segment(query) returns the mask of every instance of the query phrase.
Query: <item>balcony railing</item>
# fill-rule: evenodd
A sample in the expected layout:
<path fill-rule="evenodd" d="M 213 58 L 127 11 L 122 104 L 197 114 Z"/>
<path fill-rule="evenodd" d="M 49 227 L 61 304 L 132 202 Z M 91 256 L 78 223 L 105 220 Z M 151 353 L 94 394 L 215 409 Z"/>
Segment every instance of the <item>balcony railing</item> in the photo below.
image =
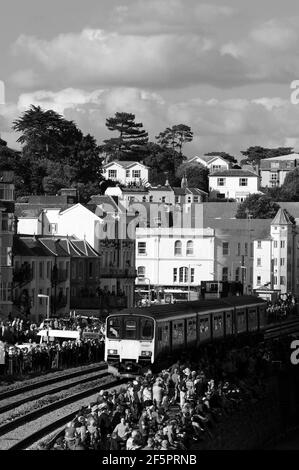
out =
<path fill-rule="evenodd" d="M 103 278 L 108 278 L 112 277 L 119 278 L 133 278 L 137 277 L 137 273 L 135 268 L 130 267 L 126 268 L 108 267 L 101 267 L 100 270 L 100 277 Z"/>

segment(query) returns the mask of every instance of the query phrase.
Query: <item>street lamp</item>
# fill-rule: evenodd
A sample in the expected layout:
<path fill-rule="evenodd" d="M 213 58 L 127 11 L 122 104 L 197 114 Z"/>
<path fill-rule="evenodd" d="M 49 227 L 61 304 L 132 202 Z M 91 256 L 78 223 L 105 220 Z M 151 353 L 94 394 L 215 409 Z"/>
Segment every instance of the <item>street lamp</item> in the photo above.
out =
<path fill-rule="evenodd" d="M 49 319 L 50 315 L 50 296 L 48 295 L 42 294 L 38 294 L 37 297 L 41 298 L 45 298 L 47 299 L 46 303 L 47 311 L 47 319 Z"/>

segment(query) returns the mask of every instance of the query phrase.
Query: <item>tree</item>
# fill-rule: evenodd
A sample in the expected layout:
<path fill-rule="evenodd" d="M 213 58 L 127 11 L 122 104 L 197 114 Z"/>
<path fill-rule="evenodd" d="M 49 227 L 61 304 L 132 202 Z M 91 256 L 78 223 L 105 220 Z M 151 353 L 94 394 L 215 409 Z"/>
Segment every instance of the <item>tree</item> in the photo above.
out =
<path fill-rule="evenodd" d="M 207 156 L 217 156 L 221 157 L 225 160 L 232 164 L 233 165 L 238 163 L 237 159 L 233 156 L 225 152 L 210 152 L 205 154 Z"/>
<path fill-rule="evenodd" d="M 177 169 L 176 176 L 181 179 L 186 176 L 189 187 L 193 187 L 201 189 L 204 191 L 208 192 L 208 178 L 209 170 L 204 166 L 197 163 L 191 163 L 185 162 Z"/>
<path fill-rule="evenodd" d="M 183 152 L 182 152 L 184 144 L 193 141 L 193 133 L 190 127 L 186 125 L 182 124 L 177 125 L 173 125 L 172 128 L 168 127 L 156 137 L 158 143 L 163 147 L 170 148 L 174 151 L 177 151 L 181 157 L 183 156 Z"/>
<path fill-rule="evenodd" d="M 292 171 L 288 172 L 286 176 L 283 184 L 281 188 L 280 189 L 280 199 L 284 201 L 299 201 L 299 168 L 297 167 Z"/>
<path fill-rule="evenodd" d="M 37 106 L 32 106 L 20 116 L 14 123 L 12 128 L 21 134 L 18 141 L 24 145 L 15 169 L 17 183 L 16 188 L 17 197 L 28 194 L 55 194 L 63 187 L 75 187 L 79 183 L 87 185 L 97 183 L 102 179 L 101 172 L 101 166 L 100 149 L 95 140 L 90 134 L 84 136 L 73 121 L 69 121 L 57 113 L 51 110 L 46 111 Z"/>
<path fill-rule="evenodd" d="M 139 160 L 138 155 L 139 149 L 148 142 L 148 133 L 143 128 L 143 123 L 135 123 L 135 115 L 130 113 L 122 112 L 116 112 L 114 117 L 106 118 L 106 126 L 110 131 L 117 132 L 119 136 L 104 140 L 104 145 L 101 146 L 101 151 L 107 155 L 110 161 L 113 160 L 131 160 L 129 159 Z"/>
<path fill-rule="evenodd" d="M 279 205 L 268 196 L 256 193 L 248 196 L 239 206 L 236 214 L 236 218 L 243 219 L 247 218 L 250 214 L 253 219 L 273 219 L 280 207 Z"/>
<path fill-rule="evenodd" d="M 257 166 L 260 164 L 260 160 L 266 158 L 272 158 L 280 156 L 294 153 L 293 148 L 289 147 L 269 148 L 265 148 L 258 146 L 250 147 L 245 151 L 240 151 L 246 158 L 241 161 L 241 164 L 247 164 Z"/>
<path fill-rule="evenodd" d="M 156 143 L 148 142 L 142 149 L 140 154 L 145 165 L 149 166 L 151 170 L 150 175 L 150 182 L 155 185 L 160 184 L 164 184 L 167 177 L 171 185 L 177 184 L 177 179 L 175 173 L 175 169 L 183 162 L 183 158 L 174 150 L 170 149 L 166 147 L 162 147 Z"/>

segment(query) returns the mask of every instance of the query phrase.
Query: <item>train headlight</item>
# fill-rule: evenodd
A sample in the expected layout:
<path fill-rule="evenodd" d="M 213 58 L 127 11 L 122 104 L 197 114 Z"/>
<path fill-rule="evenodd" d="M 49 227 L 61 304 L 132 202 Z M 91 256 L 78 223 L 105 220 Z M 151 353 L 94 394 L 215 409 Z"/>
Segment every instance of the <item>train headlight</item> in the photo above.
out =
<path fill-rule="evenodd" d="M 108 355 L 117 355 L 117 350 L 109 349 L 108 350 Z"/>
<path fill-rule="evenodd" d="M 150 351 L 141 351 L 141 356 L 146 357 L 150 357 L 152 356 L 152 352 Z"/>

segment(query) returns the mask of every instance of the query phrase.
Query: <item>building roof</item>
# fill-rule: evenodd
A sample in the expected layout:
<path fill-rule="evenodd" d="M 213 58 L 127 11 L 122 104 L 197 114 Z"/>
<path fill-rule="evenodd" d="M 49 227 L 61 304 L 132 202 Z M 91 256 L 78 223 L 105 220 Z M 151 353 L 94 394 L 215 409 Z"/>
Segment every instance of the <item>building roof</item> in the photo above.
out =
<path fill-rule="evenodd" d="M 58 238 L 49 237 L 44 238 L 44 237 L 39 239 L 42 244 L 52 253 L 50 254 L 60 257 L 66 257 L 69 255 L 68 254 L 63 248 L 60 244 L 60 239 Z"/>
<path fill-rule="evenodd" d="M 254 172 L 249 170 L 235 169 L 230 169 L 228 170 L 216 171 L 209 175 L 209 179 L 211 177 L 258 177 L 258 174 Z"/>
<path fill-rule="evenodd" d="M 148 192 L 157 191 L 166 191 L 170 192 L 174 189 L 169 186 L 158 186 L 156 187 L 150 187 L 148 188 Z"/>
<path fill-rule="evenodd" d="M 271 225 L 293 225 L 291 221 L 290 220 L 289 216 L 285 209 L 281 208 L 280 208 L 272 221 Z"/>
<path fill-rule="evenodd" d="M 263 161 L 273 161 L 277 160 L 282 161 L 292 161 L 297 160 L 299 159 L 299 155 L 298 153 L 294 153 L 294 154 L 281 155 L 281 156 L 267 158 L 260 160 Z"/>
<path fill-rule="evenodd" d="M 129 167 L 134 166 L 137 164 L 141 165 L 146 168 L 148 168 L 147 166 L 140 162 L 136 161 L 124 161 L 114 160 L 102 166 L 105 168 L 114 164 L 117 164 L 121 166 L 126 169 L 131 168 Z"/>
<path fill-rule="evenodd" d="M 287 202 L 281 201 L 283 202 L 277 202 L 280 207 L 287 210 L 289 214 L 291 214 L 295 219 L 299 219 L 299 206 L 298 202 Z"/>

